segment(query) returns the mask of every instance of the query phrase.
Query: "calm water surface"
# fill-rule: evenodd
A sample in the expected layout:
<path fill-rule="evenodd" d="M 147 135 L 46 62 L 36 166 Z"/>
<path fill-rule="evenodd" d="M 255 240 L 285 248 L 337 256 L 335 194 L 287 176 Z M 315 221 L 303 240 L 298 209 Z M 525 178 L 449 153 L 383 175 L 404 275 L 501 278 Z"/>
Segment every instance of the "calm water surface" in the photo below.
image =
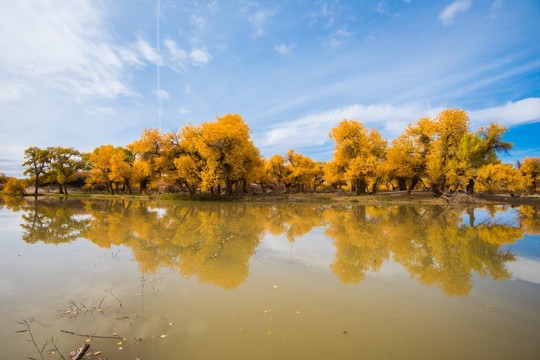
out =
<path fill-rule="evenodd" d="M 7 199 L 0 211 L 0 359 L 40 358 L 38 353 L 18 322 L 33 319 L 31 330 L 39 346 L 52 337 L 65 358 L 87 338 L 62 332 L 108 336 L 117 333 L 126 340 L 92 338 L 90 351 L 100 353 L 93 359 L 424 359 L 540 359 L 540 208 L 527 206 L 516 208 L 497 206 L 472 209 L 455 209 L 432 206 L 398 206 L 382 207 L 326 205 L 259 205 L 224 203 L 162 203 L 115 201 L 59 200 L 19 203 Z M 56 359 L 58 355 L 44 352 L 45 359 Z"/>

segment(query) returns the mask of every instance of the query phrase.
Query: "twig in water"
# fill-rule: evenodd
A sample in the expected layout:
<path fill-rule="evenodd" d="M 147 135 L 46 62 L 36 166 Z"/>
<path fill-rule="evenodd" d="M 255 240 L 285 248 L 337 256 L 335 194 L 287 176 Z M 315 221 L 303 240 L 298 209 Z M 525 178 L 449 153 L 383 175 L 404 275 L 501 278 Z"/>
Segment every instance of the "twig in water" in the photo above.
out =
<path fill-rule="evenodd" d="M 94 335 L 82 334 L 69 331 L 65 330 L 60 330 L 61 332 L 73 335 L 90 338 L 112 339 L 122 339 L 122 337 L 116 336 L 106 336 Z"/>

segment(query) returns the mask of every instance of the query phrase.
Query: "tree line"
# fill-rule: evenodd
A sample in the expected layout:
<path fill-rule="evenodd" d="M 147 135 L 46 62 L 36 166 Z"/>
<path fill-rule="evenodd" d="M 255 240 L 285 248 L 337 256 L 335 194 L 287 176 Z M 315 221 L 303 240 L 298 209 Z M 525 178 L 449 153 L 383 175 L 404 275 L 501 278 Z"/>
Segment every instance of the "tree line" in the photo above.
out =
<path fill-rule="evenodd" d="M 67 184 L 83 178 L 89 188 L 104 188 L 110 193 L 160 191 L 221 194 L 250 193 L 255 185 L 258 191 L 301 192 L 345 189 L 358 195 L 379 190 L 398 190 L 410 192 L 418 187 L 428 189 L 438 196 L 449 190 L 462 190 L 472 194 L 476 190 L 492 192 L 521 192 L 536 193 L 540 171 L 540 158 L 530 156 L 515 165 L 503 164 L 498 155 L 513 148 L 513 143 L 502 141 L 507 128 L 494 123 L 473 132 L 470 128 L 470 120 L 465 111 L 455 108 L 441 111 L 435 118 L 423 117 L 408 126 L 401 135 L 389 144 L 375 128 L 367 129 L 361 122 L 345 119 L 332 129 L 329 136 L 334 142 L 334 151 L 330 162 L 315 161 L 291 148 L 285 155 L 276 154 L 267 159 L 262 155 L 251 139 L 251 131 L 242 116 L 230 114 L 196 126 L 189 124 L 177 132 L 161 132 L 156 129 L 147 129 L 142 132 L 141 137 L 125 147 L 102 145 L 90 153 L 82 153 L 72 148 L 50 147 L 43 149 L 31 147 L 24 151 L 26 180 L 4 178 L 4 193 L 23 193 L 29 182 L 33 185 L 35 196 L 41 184 L 57 184 L 60 193 L 68 194 Z"/>

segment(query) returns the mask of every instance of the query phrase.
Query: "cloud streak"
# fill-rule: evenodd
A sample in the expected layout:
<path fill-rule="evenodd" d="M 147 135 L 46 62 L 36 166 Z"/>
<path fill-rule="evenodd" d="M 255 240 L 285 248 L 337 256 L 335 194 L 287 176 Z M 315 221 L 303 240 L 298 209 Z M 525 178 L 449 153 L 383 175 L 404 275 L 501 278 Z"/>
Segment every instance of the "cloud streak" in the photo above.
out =
<path fill-rule="evenodd" d="M 468 11 L 471 5 L 472 1 L 470 0 L 456 0 L 446 7 L 439 15 L 440 20 L 444 26 L 448 26 L 452 24 L 455 18 L 459 13 L 463 13 Z"/>

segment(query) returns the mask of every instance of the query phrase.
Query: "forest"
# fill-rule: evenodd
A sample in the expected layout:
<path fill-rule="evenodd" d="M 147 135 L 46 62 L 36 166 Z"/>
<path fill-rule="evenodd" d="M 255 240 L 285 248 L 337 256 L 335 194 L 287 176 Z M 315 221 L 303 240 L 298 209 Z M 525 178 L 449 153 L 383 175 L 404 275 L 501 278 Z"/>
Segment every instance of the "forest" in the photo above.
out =
<path fill-rule="evenodd" d="M 408 125 L 401 135 L 390 143 L 374 128 L 368 129 L 359 121 L 345 119 L 330 131 L 334 151 L 329 162 L 316 161 L 291 149 L 284 155 L 278 153 L 266 159 L 252 141 L 250 128 L 239 114 L 229 114 L 210 122 L 204 122 L 197 126 L 189 124 L 176 132 L 161 132 L 156 129 L 144 129 L 140 138 L 124 147 L 109 145 L 98 146 L 90 153 L 83 153 L 73 148 L 53 147 L 30 147 L 24 151 L 24 179 L 13 178 L 0 174 L 0 185 L 4 194 L 26 195 L 26 189 L 31 188 L 37 197 L 40 186 L 57 186 L 60 194 L 68 194 L 68 185 L 115 194 L 123 193 L 184 192 L 190 195 L 205 193 L 224 195 L 255 193 L 284 193 L 330 191 L 348 191 L 356 195 L 381 191 L 405 191 L 410 194 L 413 189 L 427 189 L 437 197 L 448 191 L 529 194 L 537 194 L 540 169 L 540 157 L 527 157 L 515 164 L 503 164 L 498 155 L 513 149 L 513 143 L 502 141 L 507 128 L 494 123 L 474 131 L 470 129 L 470 119 L 465 111 L 456 108 L 443 110 L 435 118 L 423 117 Z"/>

